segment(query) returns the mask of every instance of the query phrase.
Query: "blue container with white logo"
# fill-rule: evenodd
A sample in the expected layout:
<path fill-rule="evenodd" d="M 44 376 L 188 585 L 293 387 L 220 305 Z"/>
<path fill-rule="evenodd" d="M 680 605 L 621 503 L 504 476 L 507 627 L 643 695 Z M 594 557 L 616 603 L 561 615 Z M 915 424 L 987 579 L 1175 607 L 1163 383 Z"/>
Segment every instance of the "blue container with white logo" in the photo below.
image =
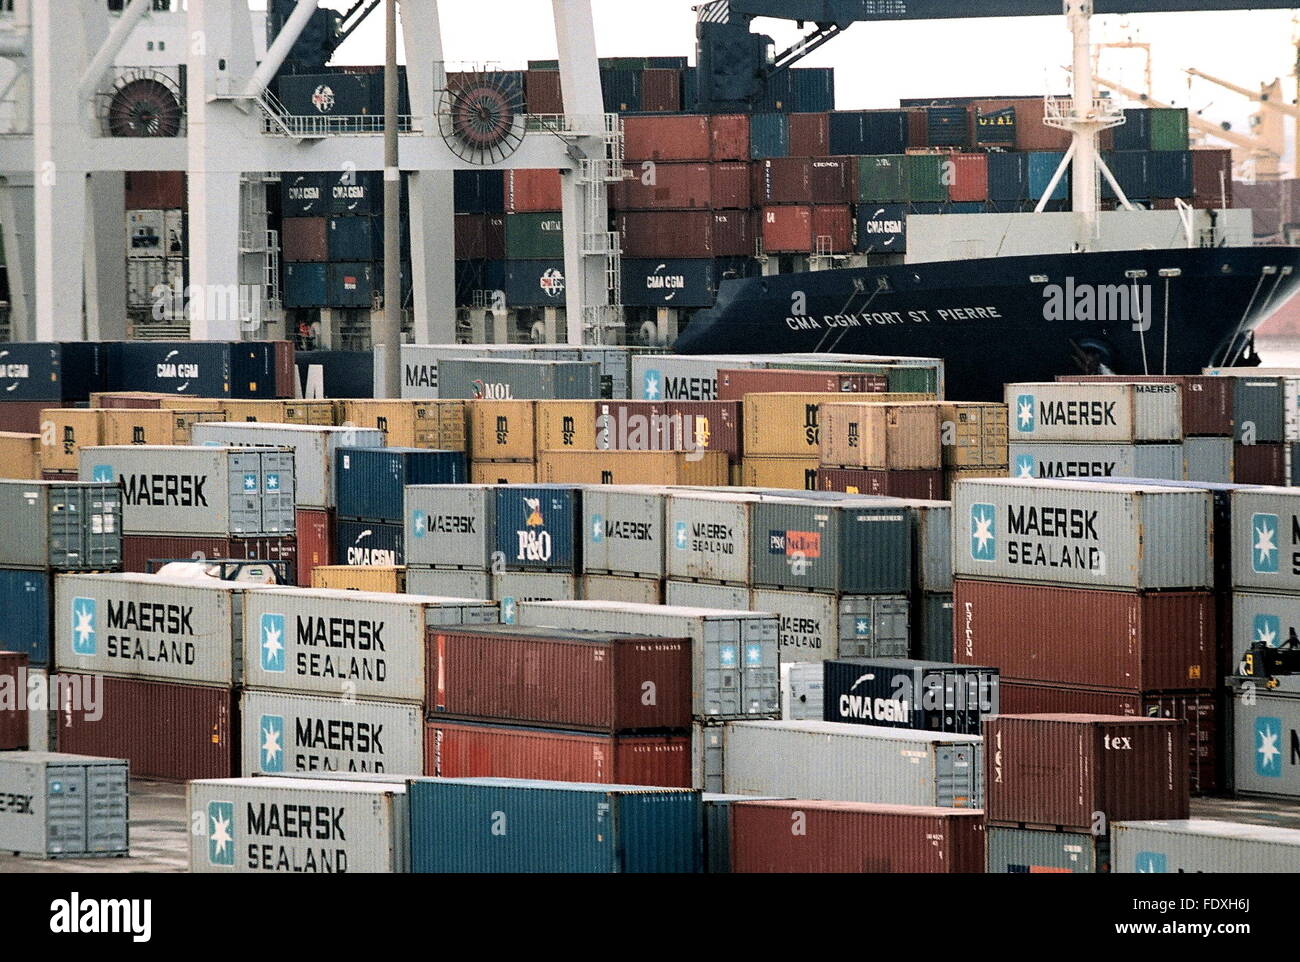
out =
<path fill-rule="evenodd" d="M 462 484 L 468 481 L 465 454 L 461 452 L 406 448 L 341 448 L 336 452 L 335 477 L 338 518 L 343 519 L 387 522 L 402 527 L 405 486 L 424 484 Z"/>
<path fill-rule="evenodd" d="M 983 718 L 999 711 L 999 672 L 997 668 L 891 658 L 848 658 L 824 663 L 823 720 L 845 723 L 963 734 L 981 734 Z"/>
<path fill-rule="evenodd" d="M 284 354 L 276 342 L 131 341 L 111 344 L 108 388 L 115 390 L 156 392 L 186 396 L 258 399 L 273 399 L 288 396 L 292 391 L 290 364 L 291 354 Z M 285 359 L 283 369 L 279 368 L 281 356 Z"/>
<path fill-rule="evenodd" d="M 581 518 L 580 488 L 561 485 L 505 485 L 495 489 L 496 535 L 496 559 L 509 570 L 578 573 L 580 569 L 578 526 Z"/>
<path fill-rule="evenodd" d="M 627 259 L 622 261 L 622 280 L 623 304 L 630 306 L 676 307 L 711 307 L 717 295 L 719 262 L 711 259 Z"/>
<path fill-rule="evenodd" d="M 420 779 L 408 782 L 412 873 L 696 873 L 702 871 L 703 848 L 701 792 L 689 789 L 486 778 L 464 779 Z"/>
<path fill-rule="evenodd" d="M 404 538 L 403 525 L 366 521 L 338 520 L 335 526 L 335 556 L 337 564 L 364 567 L 387 567 L 405 565 Z"/>
<path fill-rule="evenodd" d="M 907 205 L 895 203 L 858 204 L 857 211 L 856 249 L 863 253 L 905 253 L 907 249 Z"/>
<path fill-rule="evenodd" d="M 27 653 L 30 667 L 44 667 L 49 666 L 52 634 L 53 575 L 50 571 L 33 570 L 0 569 L 0 642 L 0 650 Z"/>
<path fill-rule="evenodd" d="M 306 398 L 372 398 L 374 391 L 374 379 L 373 374 L 374 356 L 371 351 L 323 351 L 295 352 L 295 361 L 301 397 Z"/>
<path fill-rule="evenodd" d="M 566 303 L 566 290 L 565 265 L 563 260 L 513 260 L 505 262 L 504 288 L 506 303 L 509 307 L 563 307 Z"/>
<path fill-rule="evenodd" d="M 85 401 L 89 393 L 105 390 L 109 385 L 108 381 L 110 344 L 87 342 L 30 342 L 26 343 L 0 342 L 0 397 L 7 401 Z"/>

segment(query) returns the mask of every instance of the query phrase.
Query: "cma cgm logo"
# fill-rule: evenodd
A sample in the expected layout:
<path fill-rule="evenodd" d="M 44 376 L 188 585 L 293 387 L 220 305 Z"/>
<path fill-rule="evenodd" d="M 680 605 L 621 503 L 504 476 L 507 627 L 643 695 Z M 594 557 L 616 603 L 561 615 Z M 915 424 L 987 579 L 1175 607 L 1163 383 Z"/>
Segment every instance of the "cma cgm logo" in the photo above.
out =
<path fill-rule="evenodd" d="M 1162 853 L 1142 851 L 1135 856 L 1134 869 L 1136 873 L 1145 874 L 1162 874 L 1168 872 L 1168 865 L 1167 856 Z"/>
<path fill-rule="evenodd" d="M 259 723 L 260 739 L 261 770 L 266 773 L 279 773 L 284 771 L 284 720 L 282 716 L 262 715 Z"/>
<path fill-rule="evenodd" d="M 991 562 L 996 560 L 996 512 L 993 504 L 983 503 L 972 504 L 970 516 L 971 532 L 971 555 L 974 560 Z"/>
<path fill-rule="evenodd" d="M 1016 408 L 1016 417 L 1017 429 L 1023 433 L 1033 433 L 1036 428 L 1036 417 L 1035 413 L 1036 403 L 1035 395 L 1021 395 L 1017 397 Z"/>
<path fill-rule="evenodd" d="M 73 599 L 71 611 L 72 623 L 72 645 L 74 654 L 93 657 L 97 652 L 96 628 L 97 622 L 97 602 L 92 598 L 78 597 Z"/>
<path fill-rule="evenodd" d="M 217 866 L 233 866 L 235 858 L 235 845 L 233 819 L 234 803 L 227 801 L 213 801 L 208 804 L 207 818 L 208 826 L 208 852 L 209 864 Z"/>
<path fill-rule="evenodd" d="M 548 298 L 557 299 L 565 292 L 565 277 L 558 269 L 549 268 L 540 276 L 539 284 L 542 291 Z"/>
<path fill-rule="evenodd" d="M 260 620 L 261 667 L 264 671 L 280 673 L 285 672 L 285 618 L 284 614 L 264 613 Z"/>
<path fill-rule="evenodd" d="M 336 105 L 336 97 L 334 92 L 330 86 L 322 84 L 316 87 L 312 94 L 311 101 L 313 106 L 320 114 L 329 113 L 333 111 Z"/>
<path fill-rule="evenodd" d="M 1254 572 L 1274 574 L 1279 572 L 1279 554 L 1278 541 L 1279 519 L 1275 514 L 1257 513 L 1252 516 L 1251 528 L 1252 532 L 1252 565 Z"/>
<path fill-rule="evenodd" d="M 1280 778 L 1282 774 L 1282 757 L 1283 751 L 1281 743 L 1283 731 L 1282 720 L 1276 717 L 1261 716 L 1255 720 L 1255 771 L 1258 776 L 1270 778 Z"/>
<path fill-rule="evenodd" d="M 662 395 L 662 390 L 663 378 L 661 372 L 656 370 L 647 370 L 644 375 L 643 382 L 643 399 L 648 400 L 659 400 Z"/>

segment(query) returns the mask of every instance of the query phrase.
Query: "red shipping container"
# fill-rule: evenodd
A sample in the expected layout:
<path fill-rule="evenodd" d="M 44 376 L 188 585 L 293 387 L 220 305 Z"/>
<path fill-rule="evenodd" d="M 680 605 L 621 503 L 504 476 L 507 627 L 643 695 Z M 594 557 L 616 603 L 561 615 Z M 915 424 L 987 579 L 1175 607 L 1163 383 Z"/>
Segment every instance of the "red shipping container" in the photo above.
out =
<path fill-rule="evenodd" d="M 13 704 L 0 704 L 0 751 L 18 750 L 28 748 L 28 712 L 25 694 L 28 690 L 28 681 L 26 673 L 28 662 L 27 653 L 0 651 L 0 682 L 15 700 Z"/>
<path fill-rule="evenodd" d="M 812 204 L 814 197 L 812 175 L 812 160 L 807 158 L 772 158 L 759 161 L 753 164 L 752 193 L 753 202 L 759 206 L 787 204 Z"/>
<path fill-rule="evenodd" d="M 682 110 L 681 72 L 677 70 L 669 69 L 645 69 L 642 74 L 642 110 L 647 112 L 664 113 L 676 113 Z"/>
<path fill-rule="evenodd" d="M 665 735 L 617 735 L 432 720 L 425 725 L 425 774 L 437 777 L 492 777 L 691 788 L 691 751 L 689 734 Z"/>
<path fill-rule="evenodd" d="M 799 156 L 820 157 L 829 155 L 829 113 L 797 113 L 789 115 L 789 141 L 792 152 Z"/>
<path fill-rule="evenodd" d="M 1259 443 L 1254 445 L 1234 444 L 1234 456 L 1233 479 L 1235 483 L 1277 486 L 1284 486 L 1288 484 L 1285 462 L 1285 444 L 1277 443 Z"/>
<path fill-rule="evenodd" d="M 59 712 L 57 733 L 58 751 L 129 759 L 131 776 L 179 781 L 192 779 L 237 777 L 239 773 L 239 742 L 237 693 L 232 689 L 143 681 L 103 676 L 102 681 L 102 717 L 91 721 L 83 711 Z"/>
<path fill-rule="evenodd" d="M 815 250 L 819 253 L 843 253 L 853 250 L 853 215 L 851 206 L 820 205 L 813 208 L 813 226 L 815 238 Z"/>
<path fill-rule="evenodd" d="M 718 374 L 718 398 L 725 401 L 741 401 L 746 394 L 757 393 L 879 393 L 888 391 L 888 378 L 884 375 L 835 372 L 770 369 L 719 369 Z"/>
<path fill-rule="evenodd" d="M 1215 683 L 1215 598 L 1210 592 L 1177 592 L 1141 593 L 957 579 L 954 586 L 954 662 L 997 667 L 1005 677 L 1115 689 L 1148 690 L 1200 690 Z"/>
<path fill-rule="evenodd" d="M 504 202 L 507 213 L 548 212 L 562 209 L 563 205 L 561 174 L 558 169 L 540 169 L 524 170 L 505 170 L 504 179 Z"/>
<path fill-rule="evenodd" d="M 923 108 L 909 108 L 907 112 L 907 145 L 908 149 L 929 148 L 929 130 L 928 111 Z"/>
<path fill-rule="evenodd" d="M 186 207 L 186 176 L 184 171 L 134 171 L 125 173 L 125 210 L 180 209 Z"/>
<path fill-rule="evenodd" d="M 749 164 L 741 162 L 719 162 L 711 165 L 712 177 L 712 208 L 717 209 L 748 209 L 752 203 Z"/>
<path fill-rule="evenodd" d="M 63 471 L 43 470 L 41 473 L 42 480 L 53 481 L 79 481 L 79 473 L 74 471 Z"/>
<path fill-rule="evenodd" d="M 763 247 L 765 251 L 771 253 L 811 253 L 814 249 L 813 208 L 808 206 L 768 206 L 761 209 Z"/>
<path fill-rule="evenodd" d="M 468 631 L 430 630 L 426 648 L 426 705 L 435 716 L 527 723 L 602 732 L 689 728 L 691 723 L 691 642 L 682 640 L 503 627 Z M 653 686 L 655 698 L 645 703 L 646 686 Z"/>
<path fill-rule="evenodd" d="M 815 201 L 821 204 L 848 204 L 855 203 L 857 199 L 857 184 L 856 180 L 857 164 L 856 158 L 834 157 L 835 158 L 813 159 L 811 165 L 812 196 Z"/>
<path fill-rule="evenodd" d="M 334 565 L 334 512 L 327 510 L 298 508 L 295 513 L 296 521 L 297 555 L 296 560 L 297 585 L 305 587 L 310 586 L 312 570 L 318 566 Z"/>
<path fill-rule="evenodd" d="M 564 114 L 564 108 L 561 81 L 561 76 L 558 70 L 527 70 L 524 75 L 525 95 L 528 112 L 532 114 L 555 115 Z"/>
<path fill-rule="evenodd" d="M 1187 724 L 1189 749 L 1189 786 L 1192 794 L 1209 794 L 1217 789 L 1216 742 L 1218 727 L 1218 712 L 1214 692 L 1145 692 L 1105 690 L 1044 684 L 1003 678 L 1000 685 L 1000 711 L 1007 714 L 1076 713 L 1174 719 Z"/>
<path fill-rule="evenodd" d="M 284 261 L 303 263 L 322 263 L 328 261 L 328 244 L 327 219 L 322 217 L 285 217 L 282 222 L 282 253 Z"/>
<path fill-rule="evenodd" d="M 1197 148 L 1192 150 L 1193 206 L 1200 209 L 1232 208 L 1233 204 L 1233 165 L 1231 149 Z"/>
<path fill-rule="evenodd" d="M 274 536 L 249 538 L 187 537 L 143 535 L 123 535 L 122 541 L 123 571 L 147 573 L 150 560 L 192 560 L 215 559 L 276 561 L 288 561 L 290 578 L 297 569 L 297 551 L 295 538 Z"/>
<path fill-rule="evenodd" d="M 621 210 L 655 210 L 708 209 L 712 207 L 713 177 L 711 165 L 704 163 L 678 164 L 647 161 L 633 169 L 634 179 L 620 181 L 614 188 L 614 207 Z"/>
<path fill-rule="evenodd" d="M 1030 825 L 1082 831 L 1109 831 L 1109 825 L 1122 820 L 1185 820 L 1189 815 L 1188 760 L 1185 725 L 1182 721 L 1085 714 L 995 715 L 984 720 L 985 812 L 989 824 Z"/>
<path fill-rule="evenodd" d="M 730 806 L 730 848 L 732 873 L 914 873 L 937 874 L 984 872 L 985 839 L 983 813 L 978 811 L 831 801 L 733 801 Z"/>
<path fill-rule="evenodd" d="M 735 160 L 749 161 L 750 157 L 750 118 L 746 115 L 714 115 L 709 118 L 711 149 L 709 158 L 716 161 Z"/>
<path fill-rule="evenodd" d="M 294 399 L 298 393 L 298 386 L 295 348 L 292 341 L 285 340 L 273 342 L 273 361 L 275 373 L 275 385 L 276 397 L 280 399 Z"/>
<path fill-rule="evenodd" d="M 966 154 L 958 153 L 950 155 L 949 160 L 953 166 L 951 170 L 952 175 L 949 187 L 950 200 L 954 202 L 980 202 L 988 200 L 988 154 L 974 153 Z"/>
<path fill-rule="evenodd" d="M 818 468 L 816 490 L 920 500 L 945 500 L 944 475 L 942 470 L 877 470 L 834 468 Z"/>
<path fill-rule="evenodd" d="M 630 258 L 647 257 L 702 258 L 726 256 L 744 256 L 753 251 L 748 228 L 749 222 L 748 211 L 640 211 L 620 213 L 615 220 L 622 239 L 623 255 Z"/>
<path fill-rule="evenodd" d="M 45 409 L 63 407 L 59 401 L 0 401 L 0 432 L 39 434 L 41 421 L 40 412 Z"/>
<path fill-rule="evenodd" d="M 673 116 L 624 116 L 625 156 L 629 161 L 706 161 L 712 159 L 748 160 L 748 131 L 746 127 L 745 153 L 738 157 L 713 157 L 710 118 L 703 115 L 677 115 Z"/>
<path fill-rule="evenodd" d="M 1176 384 L 1181 387 L 1183 432 L 1187 436 L 1206 436 L 1229 437 L 1234 435 L 1235 386 L 1231 378 L 1208 376 L 1123 375 L 1115 376 L 1089 375 L 1060 375 L 1056 381 L 1069 383 L 1118 382 Z"/>
<path fill-rule="evenodd" d="M 740 401 L 715 400 L 711 401 L 664 401 L 665 413 L 670 417 L 682 417 L 683 432 L 692 438 L 697 449 L 726 452 L 731 462 L 738 462 L 742 454 L 742 433 L 741 429 L 742 405 Z"/>

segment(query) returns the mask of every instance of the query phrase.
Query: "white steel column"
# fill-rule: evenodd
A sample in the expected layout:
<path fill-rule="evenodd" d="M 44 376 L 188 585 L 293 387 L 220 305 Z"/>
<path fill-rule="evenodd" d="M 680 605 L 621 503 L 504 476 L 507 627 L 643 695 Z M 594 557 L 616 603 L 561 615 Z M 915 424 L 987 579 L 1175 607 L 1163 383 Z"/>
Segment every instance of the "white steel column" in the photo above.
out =
<path fill-rule="evenodd" d="M 1073 37 L 1073 106 L 1075 119 L 1090 118 L 1094 114 L 1095 88 L 1091 55 L 1091 18 L 1093 10 L 1093 0 L 1067 0 L 1066 11 Z M 1091 235 L 1091 225 L 1095 223 L 1098 207 L 1098 179 L 1097 165 L 1099 127 L 1091 124 L 1081 124 L 1075 127 L 1073 170 L 1073 210 L 1085 218 Z"/>
<path fill-rule="evenodd" d="M 6 176 L 0 184 L 0 228 L 3 232 L 3 246 L 10 291 L 10 317 L 11 335 L 15 341 L 34 341 L 33 303 L 30 295 L 34 289 L 34 267 L 31 252 L 34 230 L 34 200 L 30 174 L 26 177 Z"/>
<path fill-rule="evenodd" d="M 89 340 L 126 340 L 126 246 L 123 205 L 125 174 L 120 171 L 101 171 L 92 173 L 86 179 L 88 226 L 88 241 L 85 268 L 86 333 Z"/>

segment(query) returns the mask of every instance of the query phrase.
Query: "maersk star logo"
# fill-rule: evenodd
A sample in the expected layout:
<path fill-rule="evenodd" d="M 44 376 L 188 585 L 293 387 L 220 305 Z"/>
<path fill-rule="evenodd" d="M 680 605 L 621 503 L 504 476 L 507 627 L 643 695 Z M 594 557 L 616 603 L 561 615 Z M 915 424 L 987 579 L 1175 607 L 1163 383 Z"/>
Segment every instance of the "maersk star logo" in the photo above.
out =
<path fill-rule="evenodd" d="M 854 628 L 855 634 L 859 638 L 871 636 L 871 624 L 869 620 L 865 618 L 859 618 L 855 620 Z"/>
<path fill-rule="evenodd" d="M 974 560 L 991 562 L 996 560 L 996 517 L 994 505 L 985 503 L 978 503 L 971 506 L 971 555 Z"/>
<path fill-rule="evenodd" d="M 92 481 L 96 483 L 112 483 L 115 479 L 115 474 L 111 465 L 95 465 L 92 469 Z"/>
<path fill-rule="evenodd" d="M 1016 407 L 1016 423 L 1018 431 L 1025 433 L 1033 433 L 1036 427 L 1035 408 L 1036 401 L 1034 395 L 1021 395 L 1017 398 Z"/>
<path fill-rule="evenodd" d="M 656 370 L 649 370 L 645 372 L 643 387 L 643 396 L 645 400 L 659 400 L 662 392 L 662 377 L 660 372 Z"/>
<path fill-rule="evenodd" d="M 1279 525 L 1277 515 L 1260 513 L 1252 515 L 1252 560 L 1253 570 L 1257 573 L 1277 573 L 1279 569 L 1278 533 Z"/>
<path fill-rule="evenodd" d="M 412 512 L 412 533 L 414 538 L 421 538 L 425 536 L 427 532 L 427 516 L 424 511 L 416 510 Z"/>
<path fill-rule="evenodd" d="M 756 644 L 746 645 L 745 656 L 745 662 L 747 667 L 760 667 L 762 664 L 762 652 L 761 645 Z"/>
<path fill-rule="evenodd" d="M 1282 766 L 1281 762 L 1282 750 L 1281 746 L 1282 724 L 1280 718 L 1261 716 L 1255 721 L 1255 771 L 1258 776 L 1273 778 L 1280 778 L 1282 774 Z"/>
<path fill-rule="evenodd" d="M 598 544 L 603 541 L 603 516 L 596 514 L 592 516 L 591 531 L 591 538 L 592 542 Z"/>
<path fill-rule="evenodd" d="M 248 473 L 243 476 L 243 488 L 245 492 L 252 493 L 256 492 L 258 488 L 257 474 Z"/>
<path fill-rule="evenodd" d="M 208 855 L 210 864 L 220 866 L 234 866 L 235 844 L 233 833 L 233 816 L 234 806 L 232 802 L 224 801 L 211 801 L 208 806 L 207 818 L 208 828 Z"/>
<path fill-rule="evenodd" d="M 96 630 L 97 612 L 97 604 L 94 599 L 82 597 L 73 598 L 71 611 L 72 625 L 72 642 L 74 655 L 94 656 L 97 652 Z"/>
<path fill-rule="evenodd" d="M 1281 626 L 1279 616 L 1267 614 L 1257 614 L 1253 621 L 1253 638 L 1255 643 L 1260 643 L 1272 647 L 1278 647 Z"/>
<path fill-rule="evenodd" d="M 281 673 L 285 671 L 285 618 L 283 614 L 265 613 L 261 617 L 260 626 L 261 648 L 261 666 L 264 671 Z"/>
<path fill-rule="evenodd" d="M 737 655 L 736 646 L 728 644 L 720 647 L 719 658 L 721 666 L 725 668 L 736 667 Z"/>
<path fill-rule="evenodd" d="M 1014 467 L 1013 477 L 1024 479 L 1031 479 L 1036 477 L 1035 467 L 1036 469 L 1035 457 L 1031 454 L 1017 456 Z"/>
<path fill-rule="evenodd" d="M 1135 860 L 1135 871 L 1140 874 L 1160 874 L 1168 872 L 1167 857 L 1162 853 L 1157 853 L 1144 851 L 1137 853 Z"/>
<path fill-rule="evenodd" d="M 265 476 L 265 491 L 272 494 L 277 493 L 281 490 L 280 483 L 280 475 L 277 473 L 270 473 Z"/>
<path fill-rule="evenodd" d="M 263 715 L 260 722 L 260 734 L 261 770 L 267 773 L 279 773 L 284 771 L 284 720 L 281 716 Z"/>
<path fill-rule="evenodd" d="M 500 599 L 500 609 L 501 623 L 509 625 L 515 623 L 516 615 L 516 602 L 514 598 L 508 597 Z"/>
<path fill-rule="evenodd" d="M 675 523 L 674 540 L 675 549 L 686 550 L 688 543 L 688 525 L 684 522 L 679 522 Z"/>

